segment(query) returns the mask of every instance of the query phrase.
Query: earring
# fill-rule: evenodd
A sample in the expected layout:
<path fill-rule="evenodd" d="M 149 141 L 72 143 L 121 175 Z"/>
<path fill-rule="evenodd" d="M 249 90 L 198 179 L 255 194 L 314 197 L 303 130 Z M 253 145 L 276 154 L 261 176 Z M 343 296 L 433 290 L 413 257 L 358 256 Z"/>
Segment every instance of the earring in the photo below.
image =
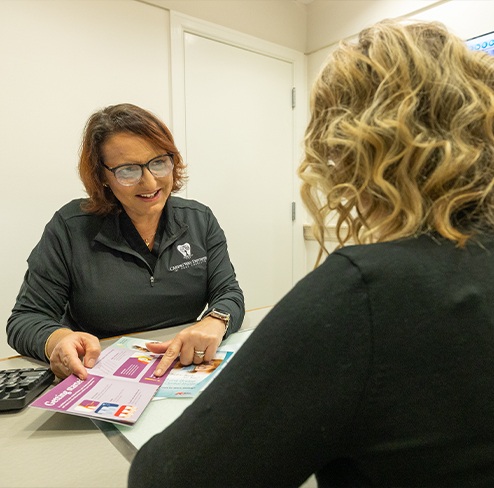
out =
<path fill-rule="evenodd" d="M 103 183 L 103 187 L 107 188 L 110 186 L 106 183 Z"/>

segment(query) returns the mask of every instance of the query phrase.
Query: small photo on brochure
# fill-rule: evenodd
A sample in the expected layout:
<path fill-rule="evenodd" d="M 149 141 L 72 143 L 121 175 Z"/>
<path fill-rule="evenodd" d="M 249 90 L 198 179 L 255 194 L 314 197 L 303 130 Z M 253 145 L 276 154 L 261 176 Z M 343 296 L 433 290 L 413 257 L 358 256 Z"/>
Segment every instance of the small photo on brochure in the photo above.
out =
<path fill-rule="evenodd" d="M 168 372 L 164 381 L 155 395 L 154 399 L 171 398 L 188 398 L 196 396 L 207 387 L 216 376 L 227 363 L 233 354 L 233 351 L 226 351 L 218 349 L 215 356 L 212 360 L 196 365 L 195 364 L 184 366 L 180 362 L 176 362 Z"/>

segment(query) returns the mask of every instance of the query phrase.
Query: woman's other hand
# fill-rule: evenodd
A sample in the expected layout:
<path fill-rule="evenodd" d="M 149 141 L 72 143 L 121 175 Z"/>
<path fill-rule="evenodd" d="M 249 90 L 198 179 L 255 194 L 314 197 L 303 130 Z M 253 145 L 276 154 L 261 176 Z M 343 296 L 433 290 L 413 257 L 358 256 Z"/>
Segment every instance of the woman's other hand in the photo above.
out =
<path fill-rule="evenodd" d="M 154 373 L 157 376 L 162 376 L 172 364 L 174 360 L 180 356 L 180 361 L 183 365 L 196 364 L 200 364 L 205 361 L 209 361 L 213 358 L 220 343 L 225 333 L 225 324 L 222 320 L 208 316 L 191 326 L 184 329 L 173 339 L 168 341 L 157 343 L 147 343 L 146 346 L 152 353 L 164 354 Z"/>
<path fill-rule="evenodd" d="M 81 332 L 75 332 L 68 329 L 59 329 L 49 336 L 45 347 L 46 354 L 50 361 L 50 367 L 57 377 L 64 379 L 72 373 L 84 381 L 88 374 L 86 368 L 93 367 L 101 351 L 100 343 L 97 337 L 87 333 Z"/>

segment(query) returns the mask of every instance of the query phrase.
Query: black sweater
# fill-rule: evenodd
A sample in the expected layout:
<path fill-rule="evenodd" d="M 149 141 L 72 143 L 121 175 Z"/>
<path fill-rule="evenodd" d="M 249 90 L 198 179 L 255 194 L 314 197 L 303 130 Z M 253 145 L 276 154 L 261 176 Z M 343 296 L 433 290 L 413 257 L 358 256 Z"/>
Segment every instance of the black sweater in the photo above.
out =
<path fill-rule="evenodd" d="M 244 316 L 244 299 L 228 255 L 226 240 L 223 232 L 210 209 L 198 202 L 170 196 L 165 206 L 162 221 L 159 247 L 153 260 L 145 259 L 142 254 L 129 245 L 121 229 L 122 221 L 117 214 L 102 217 L 82 211 L 80 207 L 82 200 L 74 200 L 61 208 L 47 225 L 41 239 L 28 259 L 28 270 L 7 325 L 8 344 L 22 354 L 44 360 L 44 344 L 51 333 L 62 326 L 93 334 L 100 338 L 167 327 L 195 321 L 207 305 L 209 310 L 214 307 L 231 314 L 229 333 L 239 329 Z"/>
<path fill-rule="evenodd" d="M 486 238 L 482 246 L 472 244 L 462 251 L 450 243 L 424 236 L 416 239 L 352 247 L 331 254 L 320 267 L 306 277 L 270 312 L 216 380 L 171 426 L 151 439 L 139 451 L 130 469 L 129 487 L 287 487 L 300 485 L 314 472 L 321 486 L 430 487 L 494 486 L 494 241 Z"/>

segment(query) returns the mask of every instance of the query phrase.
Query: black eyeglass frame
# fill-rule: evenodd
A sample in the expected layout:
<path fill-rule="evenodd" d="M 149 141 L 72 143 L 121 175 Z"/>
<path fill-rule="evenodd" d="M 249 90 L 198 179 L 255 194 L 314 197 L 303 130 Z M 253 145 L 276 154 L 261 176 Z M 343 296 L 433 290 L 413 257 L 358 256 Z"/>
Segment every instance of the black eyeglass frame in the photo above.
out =
<path fill-rule="evenodd" d="M 154 157 L 146 163 L 141 164 L 137 163 L 125 163 L 112 168 L 108 166 L 103 162 L 101 160 L 101 164 L 108 170 L 112 172 L 117 182 L 123 186 L 132 186 L 138 184 L 142 178 L 144 170 L 144 166 L 154 177 L 161 177 L 153 173 L 149 165 L 154 161 L 158 159 L 166 156 L 170 158 L 172 165 L 172 170 L 173 172 L 174 160 L 174 153 L 166 153 Z M 136 166 L 140 167 L 141 171 L 141 175 L 139 179 L 134 183 L 127 185 L 123 184 L 118 178 L 115 172 L 124 167 L 128 167 L 129 166 Z"/>

